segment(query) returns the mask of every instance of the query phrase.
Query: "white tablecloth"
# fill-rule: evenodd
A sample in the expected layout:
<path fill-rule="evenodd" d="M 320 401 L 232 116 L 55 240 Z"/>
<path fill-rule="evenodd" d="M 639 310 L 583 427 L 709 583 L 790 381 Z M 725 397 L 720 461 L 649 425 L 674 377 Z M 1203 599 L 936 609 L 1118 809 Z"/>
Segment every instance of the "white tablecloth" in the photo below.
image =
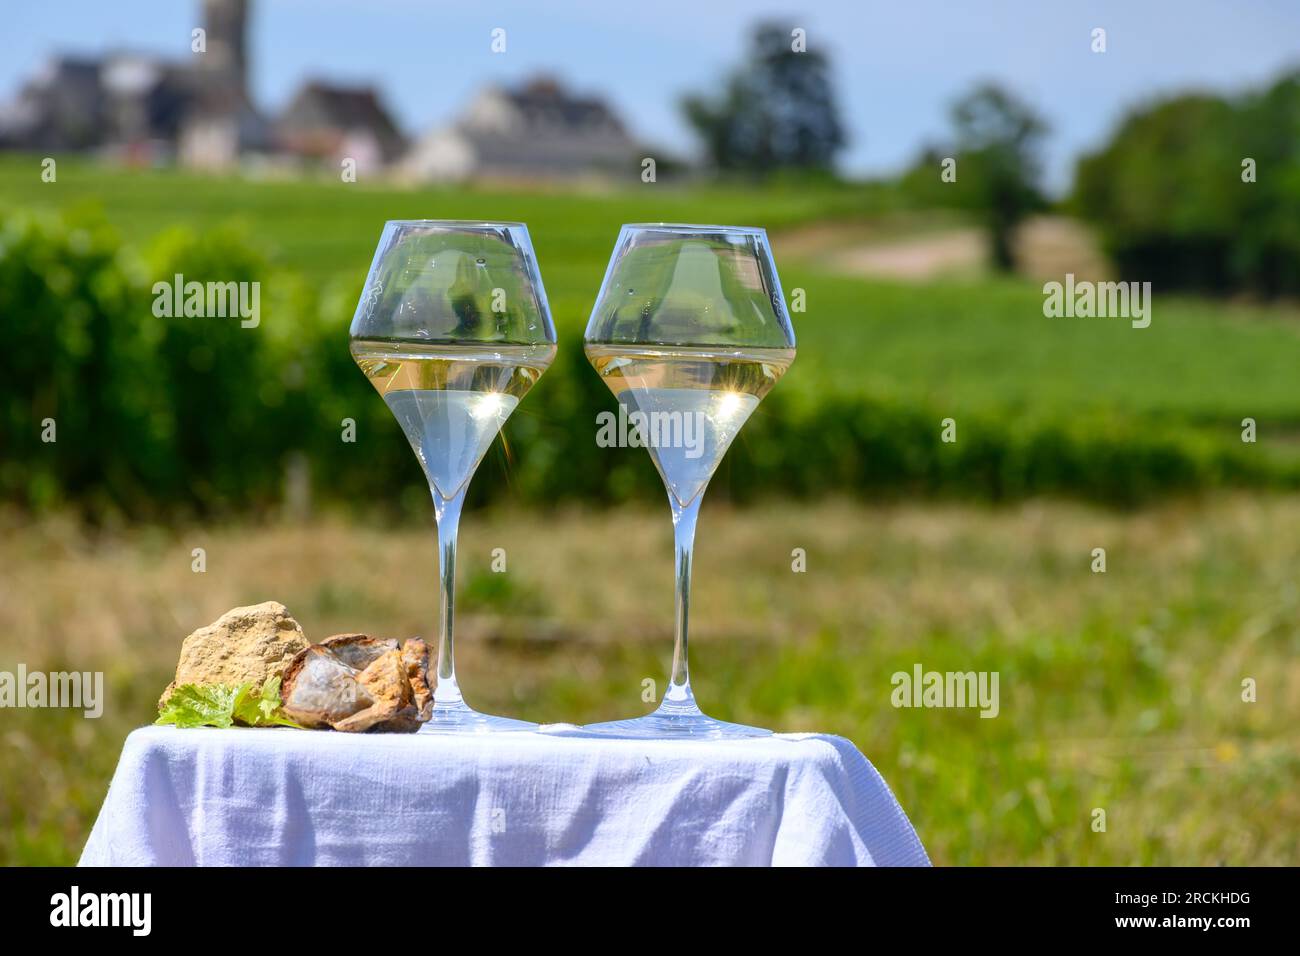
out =
<path fill-rule="evenodd" d="M 81 865 L 540 865 L 544 864 L 647 865 L 928 865 L 928 858 L 909 820 L 876 770 L 848 740 L 834 736 L 803 734 L 725 741 L 643 741 L 586 737 L 572 728 L 469 736 L 355 735 L 282 729 L 190 729 L 147 727 L 129 735 L 101 812 L 82 855 Z"/>

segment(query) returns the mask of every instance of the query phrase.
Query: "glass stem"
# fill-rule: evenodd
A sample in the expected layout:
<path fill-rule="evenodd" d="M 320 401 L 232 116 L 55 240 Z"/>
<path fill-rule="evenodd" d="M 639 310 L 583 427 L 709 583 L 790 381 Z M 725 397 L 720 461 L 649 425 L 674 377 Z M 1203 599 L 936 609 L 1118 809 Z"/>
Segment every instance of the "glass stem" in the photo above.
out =
<path fill-rule="evenodd" d="M 676 604 L 676 636 L 670 684 L 663 701 L 667 705 L 686 706 L 698 712 L 690 685 L 688 658 L 688 634 L 689 598 L 694 539 L 698 514 L 703 495 L 703 490 L 684 508 L 670 495 L 673 517 L 675 550 Z"/>
<path fill-rule="evenodd" d="M 454 615 L 455 564 L 458 529 L 466 489 L 464 485 L 451 499 L 443 499 L 434 491 L 435 514 L 437 526 L 441 588 L 438 654 L 437 659 L 437 681 L 434 695 L 435 705 L 457 705 L 463 700 L 455 676 L 453 632 Z"/>

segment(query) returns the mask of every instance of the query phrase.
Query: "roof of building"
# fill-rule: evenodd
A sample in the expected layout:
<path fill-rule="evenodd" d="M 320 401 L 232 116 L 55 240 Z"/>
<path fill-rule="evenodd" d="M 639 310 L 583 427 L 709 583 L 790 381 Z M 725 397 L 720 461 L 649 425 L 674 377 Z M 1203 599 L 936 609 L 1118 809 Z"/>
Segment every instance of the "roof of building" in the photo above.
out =
<path fill-rule="evenodd" d="M 403 147 L 403 137 L 381 100 L 376 90 L 367 86 L 341 86 L 314 80 L 303 84 L 277 119 L 277 129 L 283 143 L 289 147 L 311 152 L 321 146 L 324 140 L 332 140 L 362 130 L 373 135 L 388 159 L 392 157 Z"/>
<path fill-rule="evenodd" d="M 574 129 L 589 129 L 600 126 L 623 135 L 624 131 L 622 123 L 603 100 L 597 97 L 573 95 L 555 78 L 543 74 L 519 86 L 499 91 L 530 125 L 544 125 Z"/>

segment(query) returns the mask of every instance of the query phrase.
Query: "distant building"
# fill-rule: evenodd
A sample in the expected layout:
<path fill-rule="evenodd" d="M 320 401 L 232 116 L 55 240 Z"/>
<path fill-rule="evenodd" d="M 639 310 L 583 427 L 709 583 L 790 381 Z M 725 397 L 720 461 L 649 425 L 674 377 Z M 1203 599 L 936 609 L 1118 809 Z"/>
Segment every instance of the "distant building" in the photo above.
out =
<path fill-rule="evenodd" d="M 0 108 L 0 147 L 39 150 L 96 150 L 143 162 L 178 158 L 189 165 L 216 167 L 229 165 L 245 154 L 266 149 L 268 141 L 266 125 L 248 95 L 246 45 L 249 0 L 203 0 L 206 51 L 194 54 L 192 61 L 174 62 L 149 54 L 117 52 L 98 58 L 56 56 L 23 86 L 13 100 Z"/>
<path fill-rule="evenodd" d="M 541 77 L 516 88 L 488 87 L 473 99 L 462 116 L 451 125 L 432 132 L 417 143 L 401 163 L 402 172 L 414 178 L 429 181 L 481 178 L 528 179 L 620 174 L 637 168 L 637 145 L 608 106 L 599 98 L 574 96 L 553 79 Z"/>
<path fill-rule="evenodd" d="M 137 163 L 177 162 L 196 168 L 226 169 L 251 156 L 335 166 L 343 159 L 354 159 L 359 174 L 395 167 L 408 177 L 424 181 L 454 181 L 472 178 L 520 180 L 639 175 L 644 146 L 638 146 L 610 107 L 599 97 L 576 95 L 551 77 L 538 77 L 517 87 L 492 86 L 482 90 L 453 124 L 433 131 L 410 148 L 374 88 L 335 85 L 318 79 L 304 83 L 273 123 L 264 118 L 250 96 L 248 42 L 251 0 L 203 0 L 204 49 L 181 61 L 123 50 L 96 57 L 55 56 L 0 109 L 0 147 L 36 151 L 93 151 Z"/>
<path fill-rule="evenodd" d="M 404 139 L 375 91 L 367 87 L 341 87 L 313 80 L 303 85 L 276 121 L 274 131 L 277 151 L 304 159 L 327 162 L 334 165 L 346 158 L 355 159 L 357 171 L 365 173 L 386 166 L 398 158 L 405 146 Z"/>
<path fill-rule="evenodd" d="M 99 80 L 103 105 L 100 140 L 95 146 L 123 154 L 124 158 L 144 161 L 160 157 L 171 158 L 184 120 L 197 91 L 190 70 L 145 54 L 115 53 L 99 62 Z"/>
<path fill-rule="evenodd" d="M 100 78 L 100 61 L 68 57 L 55 57 L 46 62 L 13 99 L 0 107 L 0 146 L 41 150 L 79 150 L 98 145 L 107 120 L 106 92 Z"/>

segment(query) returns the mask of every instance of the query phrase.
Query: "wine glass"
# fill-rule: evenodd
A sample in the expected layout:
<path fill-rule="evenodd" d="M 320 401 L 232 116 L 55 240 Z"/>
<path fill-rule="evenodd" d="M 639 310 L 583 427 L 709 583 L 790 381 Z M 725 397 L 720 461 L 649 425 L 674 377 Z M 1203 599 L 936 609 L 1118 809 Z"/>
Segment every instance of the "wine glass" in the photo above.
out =
<path fill-rule="evenodd" d="M 474 732 L 529 729 L 534 723 L 476 713 L 464 702 L 455 674 L 453 633 L 456 538 L 465 494 L 474 472 L 504 422 L 550 364 L 556 351 L 556 337 L 527 227 L 520 223 L 411 220 L 386 222 L 350 330 L 352 355 L 399 423 L 423 469 L 433 497 L 442 585 L 434 710 L 420 732 Z"/>
<path fill-rule="evenodd" d="M 737 432 L 795 359 L 795 339 L 764 229 L 723 226 L 640 224 L 623 225 L 585 334 L 585 354 L 636 425 L 665 484 L 671 508 L 675 539 L 676 637 L 670 684 L 657 711 L 642 717 L 593 725 L 588 730 L 634 737 L 744 737 L 766 735 L 772 731 L 714 720 L 700 712 L 691 688 L 687 657 L 690 574 L 697 516 L 707 484 Z"/>

